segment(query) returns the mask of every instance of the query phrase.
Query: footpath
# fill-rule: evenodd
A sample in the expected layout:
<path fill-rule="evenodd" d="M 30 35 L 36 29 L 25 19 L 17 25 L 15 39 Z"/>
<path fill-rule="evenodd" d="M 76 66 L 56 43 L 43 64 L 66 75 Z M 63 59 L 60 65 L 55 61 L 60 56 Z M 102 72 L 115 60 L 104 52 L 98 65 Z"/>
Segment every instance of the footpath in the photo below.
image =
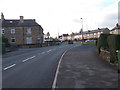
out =
<path fill-rule="evenodd" d="M 62 59 L 59 69 L 58 76 L 57 74 L 57 79 L 55 88 L 118 88 L 118 72 L 116 67 L 110 64 L 104 60 L 101 59 L 96 52 L 96 46 L 92 45 L 87 45 L 83 46 L 79 46 L 72 49 L 67 52 L 66 53 Z"/>

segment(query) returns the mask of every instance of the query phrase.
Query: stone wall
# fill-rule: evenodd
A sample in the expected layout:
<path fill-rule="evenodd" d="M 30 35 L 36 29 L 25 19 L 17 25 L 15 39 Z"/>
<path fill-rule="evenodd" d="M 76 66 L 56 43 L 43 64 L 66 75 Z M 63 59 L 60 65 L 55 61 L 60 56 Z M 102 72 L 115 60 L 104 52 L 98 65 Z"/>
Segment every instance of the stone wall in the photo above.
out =
<path fill-rule="evenodd" d="M 101 48 L 100 50 L 101 52 L 100 53 L 100 57 L 101 57 L 105 60 L 109 62 L 110 62 L 110 52 Z"/>

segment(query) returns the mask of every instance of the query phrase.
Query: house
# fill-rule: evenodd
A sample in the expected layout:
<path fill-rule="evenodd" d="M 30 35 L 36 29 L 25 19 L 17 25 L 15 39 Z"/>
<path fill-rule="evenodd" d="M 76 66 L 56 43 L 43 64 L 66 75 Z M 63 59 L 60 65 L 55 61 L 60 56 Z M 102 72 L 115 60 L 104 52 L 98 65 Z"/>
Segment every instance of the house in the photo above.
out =
<path fill-rule="evenodd" d="M 61 41 L 69 40 L 68 39 L 69 34 L 62 34 L 60 38 Z"/>
<path fill-rule="evenodd" d="M 120 34 L 120 25 L 119 24 L 115 24 L 117 25 L 110 31 L 110 34 Z"/>
<path fill-rule="evenodd" d="M 100 34 L 105 33 L 105 34 L 109 34 L 110 33 L 110 30 L 108 28 L 99 28 L 95 30 L 88 30 L 88 31 L 84 31 L 83 33 L 73 33 L 72 34 L 66 37 L 66 39 L 68 39 L 69 40 L 69 38 L 68 37 L 70 37 L 70 40 L 94 39 L 94 38 L 99 38 Z M 64 38 L 65 38 L 65 37 Z"/>
<path fill-rule="evenodd" d="M 43 32 L 43 28 L 34 20 L 36 19 L 24 19 L 24 17 L 22 16 L 20 16 L 20 19 L 5 19 L 3 13 L 1 13 L 1 17 L 2 27 L 1 31 L 2 35 L 6 37 L 10 43 L 11 44 L 19 45 L 19 46 L 23 45 L 27 45 L 34 44 L 34 45 L 43 43 L 44 34 Z"/>

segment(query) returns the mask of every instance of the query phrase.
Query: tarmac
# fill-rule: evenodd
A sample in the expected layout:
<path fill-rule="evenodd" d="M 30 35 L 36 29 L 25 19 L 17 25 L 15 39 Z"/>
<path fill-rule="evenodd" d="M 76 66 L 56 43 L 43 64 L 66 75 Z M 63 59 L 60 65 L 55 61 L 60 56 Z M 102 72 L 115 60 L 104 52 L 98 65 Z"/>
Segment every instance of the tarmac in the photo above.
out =
<path fill-rule="evenodd" d="M 56 84 L 55 88 L 118 88 L 118 72 L 117 67 L 114 66 L 104 60 L 100 58 L 96 51 L 96 46 L 92 45 L 82 45 L 84 46 L 80 46 L 70 49 L 72 50 L 67 51 L 63 57 L 61 62 L 60 65 L 58 72 Z"/>

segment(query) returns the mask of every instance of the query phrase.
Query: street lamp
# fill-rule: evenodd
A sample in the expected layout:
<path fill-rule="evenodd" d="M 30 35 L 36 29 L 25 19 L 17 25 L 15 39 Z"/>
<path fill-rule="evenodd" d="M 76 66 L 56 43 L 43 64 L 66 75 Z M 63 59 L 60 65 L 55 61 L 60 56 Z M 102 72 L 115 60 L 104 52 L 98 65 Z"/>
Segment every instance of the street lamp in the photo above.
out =
<path fill-rule="evenodd" d="M 82 27 L 81 29 L 82 41 L 82 45 L 83 43 L 83 18 L 79 18 L 81 19 L 81 23 Z"/>

